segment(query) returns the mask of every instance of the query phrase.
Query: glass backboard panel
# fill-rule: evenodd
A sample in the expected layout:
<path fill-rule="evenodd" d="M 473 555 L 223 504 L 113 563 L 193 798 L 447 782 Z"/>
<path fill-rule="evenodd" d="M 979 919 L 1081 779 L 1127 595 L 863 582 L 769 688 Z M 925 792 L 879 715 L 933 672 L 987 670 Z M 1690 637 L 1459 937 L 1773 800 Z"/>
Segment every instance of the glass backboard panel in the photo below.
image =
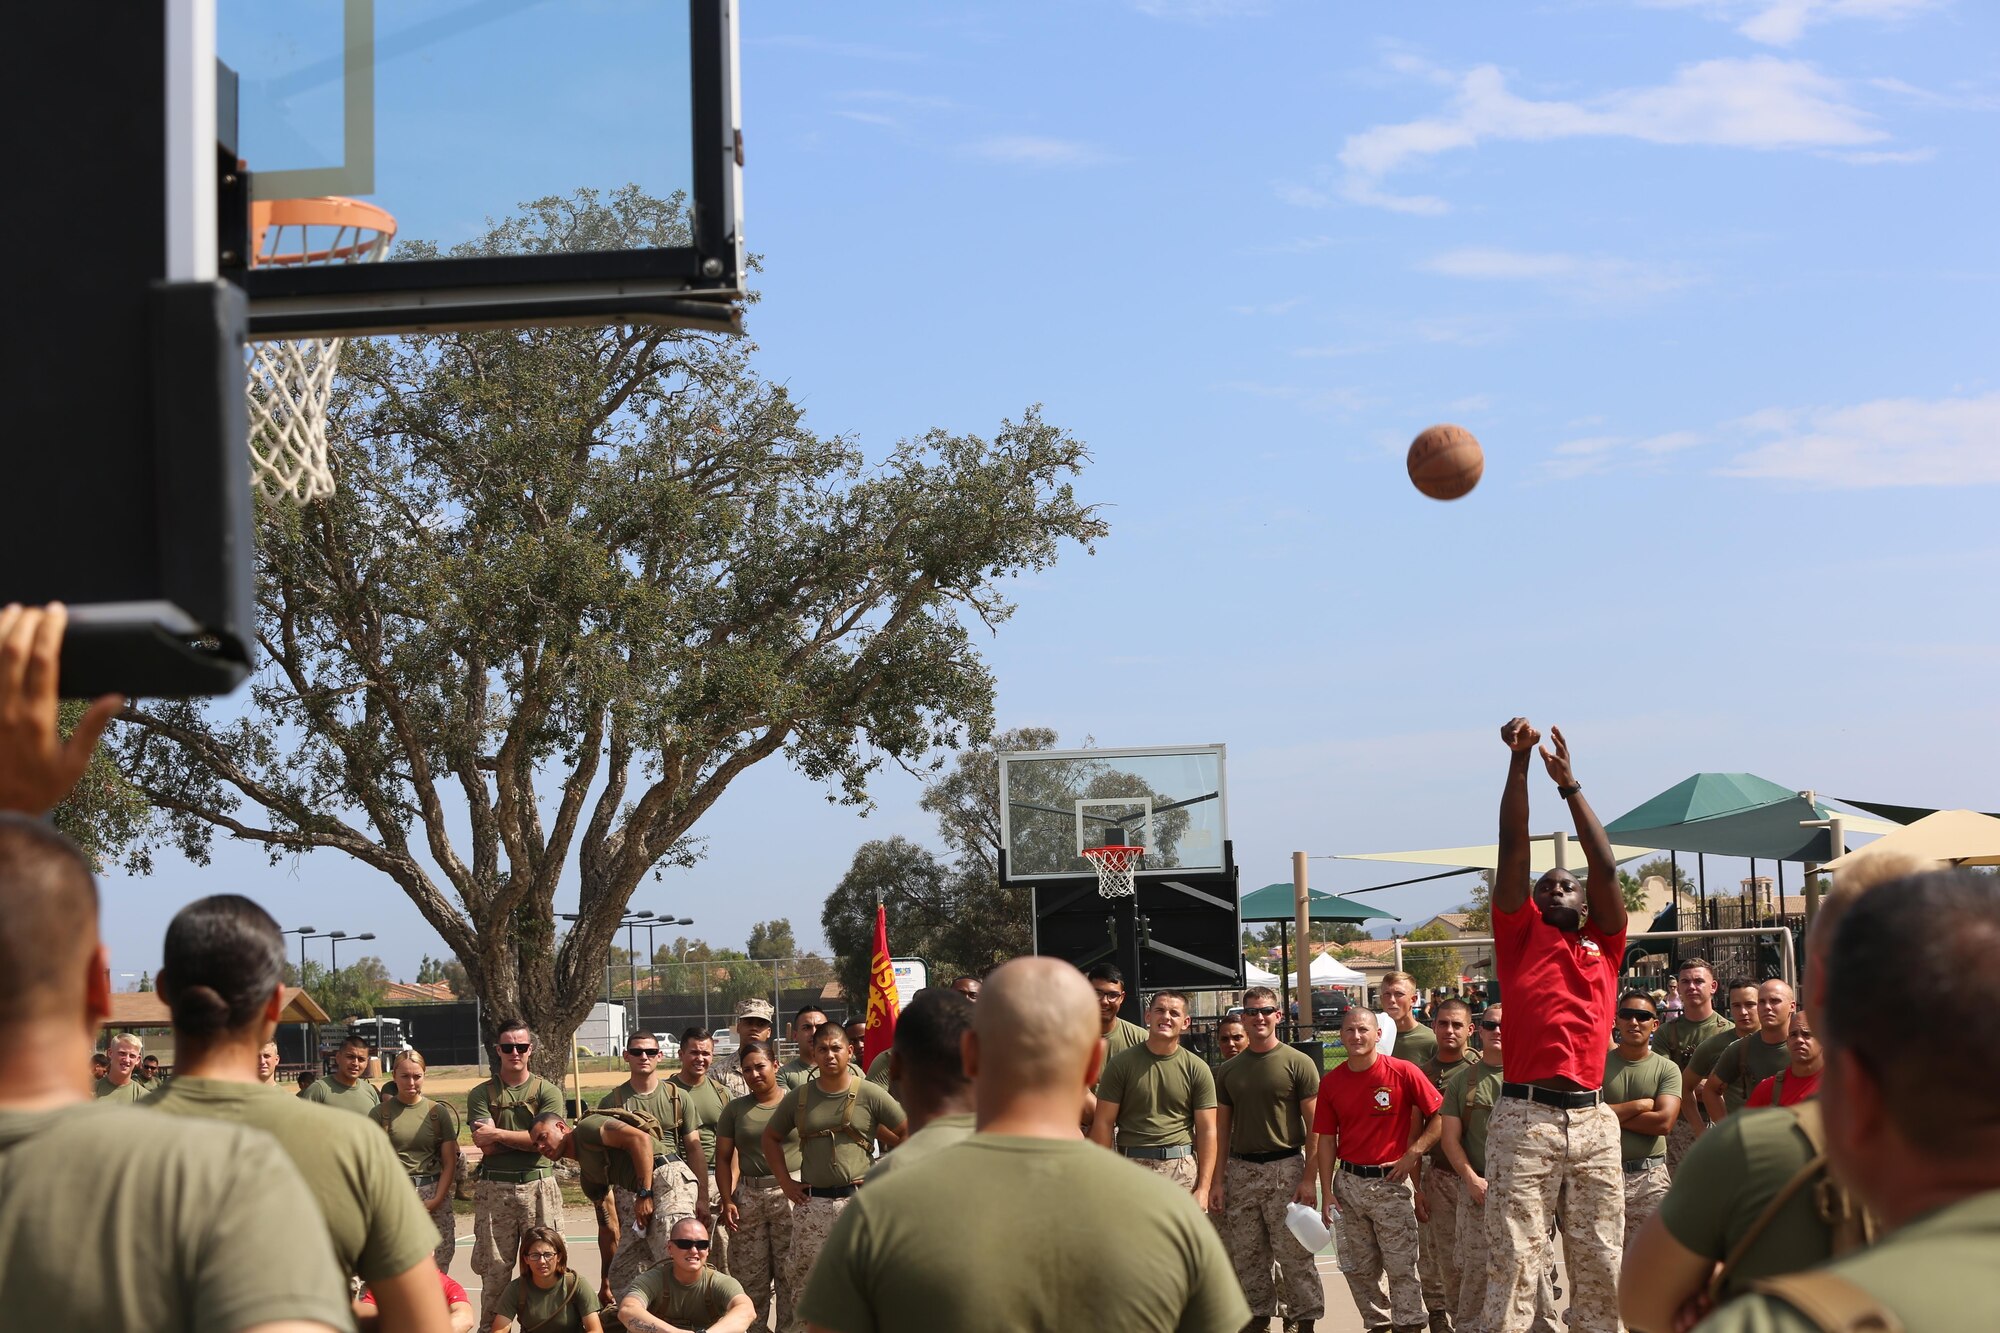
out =
<path fill-rule="evenodd" d="M 1008 877 L 1016 880 L 1095 874 L 1081 851 L 1119 841 L 1147 848 L 1140 874 L 1222 869 L 1227 831 L 1223 745 L 1127 749 L 1009 752 L 998 755 L 1002 808 L 1002 839 L 1008 853 Z"/>

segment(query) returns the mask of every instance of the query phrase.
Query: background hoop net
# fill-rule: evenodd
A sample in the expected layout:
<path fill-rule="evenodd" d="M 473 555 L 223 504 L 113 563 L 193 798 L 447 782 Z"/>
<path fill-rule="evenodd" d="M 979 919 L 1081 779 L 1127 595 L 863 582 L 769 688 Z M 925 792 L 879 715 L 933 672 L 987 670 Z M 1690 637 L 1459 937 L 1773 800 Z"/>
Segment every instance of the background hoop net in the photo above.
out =
<path fill-rule="evenodd" d="M 1109 845 L 1084 849 L 1081 854 L 1091 862 L 1096 871 L 1100 895 L 1106 898 L 1131 897 L 1135 892 L 1135 875 L 1145 851 L 1144 847 Z"/>
<path fill-rule="evenodd" d="M 336 482 L 325 429 L 332 386 L 344 338 L 252 341 L 246 351 L 246 394 L 249 412 L 249 445 L 255 487 L 266 498 L 306 503 L 332 494 Z M 382 258 L 395 234 L 396 220 L 384 210 L 351 198 L 331 197 L 261 201 L 252 203 L 251 267 L 283 267 L 374 262 Z"/>

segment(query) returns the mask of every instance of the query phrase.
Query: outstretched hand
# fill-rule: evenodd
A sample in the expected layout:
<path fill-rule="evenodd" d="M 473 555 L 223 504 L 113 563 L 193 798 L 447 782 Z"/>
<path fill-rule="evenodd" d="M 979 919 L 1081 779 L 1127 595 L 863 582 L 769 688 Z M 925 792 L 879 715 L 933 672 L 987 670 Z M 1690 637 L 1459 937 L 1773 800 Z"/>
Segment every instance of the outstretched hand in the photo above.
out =
<path fill-rule="evenodd" d="M 1549 776 L 1559 788 L 1575 785 L 1568 748 L 1559 727 L 1551 727 L 1549 734 L 1555 747 L 1553 752 L 1546 746 L 1540 748 L 1540 753 Z"/>
<path fill-rule="evenodd" d="M 0 757 L 0 808 L 42 817 L 68 796 L 85 771 L 101 734 L 125 703 L 119 696 L 105 696 L 92 703 L 66 742 L 60 735 L 58 720 L 58 681 L 61 646 L 67 623 L 67 610 L 58 602 L 42 609 L 15 605 L 0 608 Z"/>
<path fill-rule="evenodd" d="M 1541 739 L 1541 734 L 1526 717 L 1515 717 L 1501 727 L 1501 734 L 1503 741 L 1512 752 L 1520 753 L 1534 748 Z"/>

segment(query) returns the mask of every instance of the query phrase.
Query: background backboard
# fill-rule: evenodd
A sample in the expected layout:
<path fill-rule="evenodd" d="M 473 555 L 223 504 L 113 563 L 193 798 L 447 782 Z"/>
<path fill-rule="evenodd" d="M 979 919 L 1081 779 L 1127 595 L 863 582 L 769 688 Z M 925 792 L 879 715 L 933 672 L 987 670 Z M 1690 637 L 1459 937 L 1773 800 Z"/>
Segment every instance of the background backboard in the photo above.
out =
<path fill-rule="evenodd" d="M 1147 850 L 1139 875 L 1221 870 L 1228 836 L 1224 745 L 1010 752 L 998 754 L 1003 844 L 1011 881 L 1095 876 L 1081 850 L 1105 845 L 1117 833 Z"/>

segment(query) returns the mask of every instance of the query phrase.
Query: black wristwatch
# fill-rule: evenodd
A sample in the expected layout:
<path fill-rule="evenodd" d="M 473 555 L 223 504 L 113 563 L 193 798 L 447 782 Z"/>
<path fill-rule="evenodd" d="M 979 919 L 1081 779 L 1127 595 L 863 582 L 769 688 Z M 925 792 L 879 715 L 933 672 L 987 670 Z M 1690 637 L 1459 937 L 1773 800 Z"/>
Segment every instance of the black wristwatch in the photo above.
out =
<path fill-rule="evenodd" d="M 1573 783 L 1566 786 L 1557 786 L 1558 796 L 1565 800 L 1572 798 L 1582 790 L 1582 783 Z"/>
<path fill-rule="evenodd" d="M 634 1195 L 635 1199 L 650 1199 L 654 1197 L 655 1191 L 649 1188 L 634 1191 Z"/>

